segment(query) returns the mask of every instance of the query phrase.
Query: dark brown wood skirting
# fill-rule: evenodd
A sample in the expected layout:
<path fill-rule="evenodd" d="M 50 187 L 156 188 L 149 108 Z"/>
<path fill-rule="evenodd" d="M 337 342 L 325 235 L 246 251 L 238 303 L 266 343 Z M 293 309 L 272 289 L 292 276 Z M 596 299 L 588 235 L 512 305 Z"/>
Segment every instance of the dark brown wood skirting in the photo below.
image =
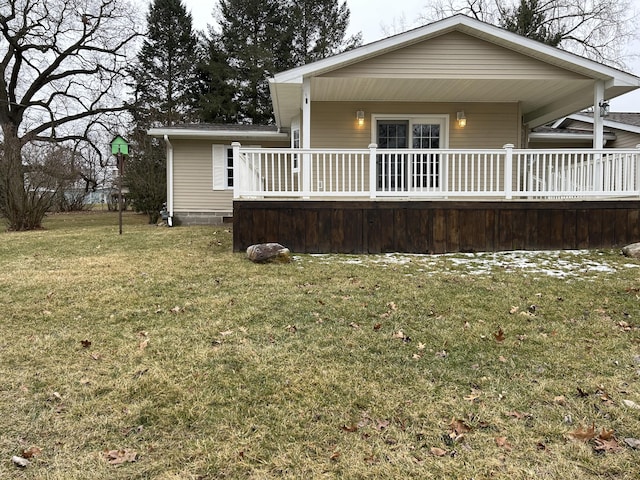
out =
<path fill-rule="evenodd" d="M 520 250 L 605 248 L 616 247 L 640 241 L 640 200 L 541 202 L 518 201 L 510 202 L 413 201 L 246 201 L 234 201 L 233 223 L 234 251 L 242 251 L 254 243 L 278 242 L 298 253 L 382 253 L 386 252 L 433 253 Z"/>

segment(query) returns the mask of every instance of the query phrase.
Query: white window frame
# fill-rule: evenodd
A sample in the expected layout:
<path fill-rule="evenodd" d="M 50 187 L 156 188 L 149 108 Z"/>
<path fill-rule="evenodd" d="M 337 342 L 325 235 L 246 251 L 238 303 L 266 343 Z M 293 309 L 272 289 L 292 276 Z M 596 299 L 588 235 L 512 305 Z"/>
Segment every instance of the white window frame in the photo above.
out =
<path fill-rule="evenodd" d="M 409 129 L 408 148 L 411 148 L 413 137 L 413 124 L 440 124 L 440 148 L 443 149 L 449 148 L 449 130 L 450 114 L 372 114 L 371 131 L 371 143 L 377 144 L 377 126 L 378 120 L 386 120 L 409 121 Z"/>

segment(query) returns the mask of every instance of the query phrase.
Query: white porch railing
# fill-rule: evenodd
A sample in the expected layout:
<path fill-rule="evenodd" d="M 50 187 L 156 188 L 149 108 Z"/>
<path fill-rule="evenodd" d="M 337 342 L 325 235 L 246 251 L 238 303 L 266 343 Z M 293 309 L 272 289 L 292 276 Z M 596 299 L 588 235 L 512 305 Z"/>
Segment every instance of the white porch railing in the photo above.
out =
<path fill-rule="evenodd" d="M 444 149 L 379 149 L 373 144 L 367 149 L 279 149 L 245 148 L 236 143 L 234 147 L 234 198 L 311 198 L 315 199 L 344 198 L 487 198 L 577 199 L 640 196 L 640 149 L 581 149 L 523 150 L 507 145 L 502 149 L 468 150 Z"/>

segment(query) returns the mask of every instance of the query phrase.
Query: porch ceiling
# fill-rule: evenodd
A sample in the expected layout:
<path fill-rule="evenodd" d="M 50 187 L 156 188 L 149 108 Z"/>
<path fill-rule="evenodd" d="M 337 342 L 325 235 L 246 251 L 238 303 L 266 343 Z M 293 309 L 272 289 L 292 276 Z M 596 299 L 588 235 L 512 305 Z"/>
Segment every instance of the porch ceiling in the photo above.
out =
<path fill-rule="evenodd" d="M 443 102 L 466 103 L 478 102 L 491 103 L 519 102 L 525 121 L 532 128 L 589 107 L 593 105 L 595 80 L 589 78 L 577 79 L 557 79 L 451 78 L 382 78 L 360 77 L 333 77 L 326 76 L 311 78 L 311 101 L 338 101 L 361 102 L 377 101 L 386 102 Z M 300 103 L 302 96 L 302 84 L 285 84 L 276 86 L 271 84 L 272 94 L 279 105 L 281 126 L 288 127 L 292 118 L 300 114 Z M 613 86 L 607 85 L 605 89 L 605 98 L 613 98 L 633 90 L 634 86 Z"/>

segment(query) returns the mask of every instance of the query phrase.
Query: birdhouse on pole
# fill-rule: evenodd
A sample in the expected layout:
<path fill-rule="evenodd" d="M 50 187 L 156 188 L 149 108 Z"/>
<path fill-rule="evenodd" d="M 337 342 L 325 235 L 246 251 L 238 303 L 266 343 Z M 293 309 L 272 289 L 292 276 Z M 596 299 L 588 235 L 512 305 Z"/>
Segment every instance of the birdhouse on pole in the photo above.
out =
<path fill-rule="evenodd" d="M 123 168 L 124 156 L 128 156 L 129 152 L 129 146 L 126 140 L 122 137 L 118 135 L 112 140 L 111 144 L 112 150 L 112 154 L 117 156 L 118 160 L 117 168 L 122 175 Z"/>

